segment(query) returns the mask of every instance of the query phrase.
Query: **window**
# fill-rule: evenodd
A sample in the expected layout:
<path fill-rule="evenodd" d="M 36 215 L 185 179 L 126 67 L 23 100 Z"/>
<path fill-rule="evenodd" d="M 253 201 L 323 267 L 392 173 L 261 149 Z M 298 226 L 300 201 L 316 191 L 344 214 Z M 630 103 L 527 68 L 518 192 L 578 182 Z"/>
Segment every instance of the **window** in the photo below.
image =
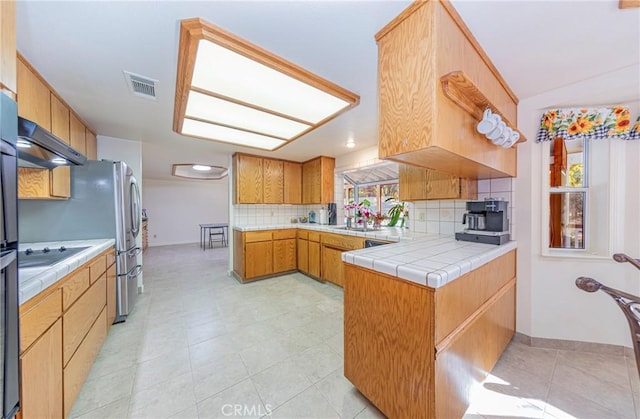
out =
<path fill-rule="evenodd" d="M 361 202 L 366 198 L 370 203 L 370 208 L 373 213 L 379 213 L 386 215 L 388 211 L 394 204 L 398 202 L 398 183 L 386 183 L 363 185 L 353 185 L 345 180 L 345 205 L 351 202 Z"/>
<path fill-rule="evenodd" d="M 542 143 L 543 173 L 541 216 L 542 236 L 541 249 L 543 256 L 602 258 L 610 258 L 612 249 L 619 247 L 624 236 L 624 229 L 619 220 L 624 220 L 625 188 L 619 179 L 624 180 L 627 169 L 625 141 L 594 139 L 579 139 L 573 140 L 558 139 Z"/>
<path fill-rule="evenodd" d="M 588 187 L 587 142 L 581 139 L 567 140 L 560 138 L 554 140 L 550 147 L 549 184 L 549 248 L 578 249 L 584 250 L 587 234 L 585 227 L 586 205 L 588 201 Z"/>

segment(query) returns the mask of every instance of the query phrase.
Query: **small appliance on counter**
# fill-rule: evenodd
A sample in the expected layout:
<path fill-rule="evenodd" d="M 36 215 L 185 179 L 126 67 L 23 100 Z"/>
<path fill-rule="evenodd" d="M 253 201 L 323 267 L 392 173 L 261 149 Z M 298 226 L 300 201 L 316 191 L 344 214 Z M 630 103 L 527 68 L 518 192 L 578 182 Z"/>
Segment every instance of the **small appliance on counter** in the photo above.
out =
<path fill-rule="evenodd" d="M 337 207 L 336 203 L 329 203 L 327 207 L 328 217 L 328 224 L 331 225 L 337 225 Z"/>
<path fill-rule="evenodd" d="M 327 209 L 321 208 L 319 211 L 318 220 L 318 224 L 325 225 L 329 224 L 328 223 L 328 216 Z"/>
<path fill-rule="evenodd" d="M 488 198 L 483 201 L 466 201 L 466 208 L 467 212 L 463 215 L 462 223 L 468 226 L 463 232 L 459 232 L 454 235 L 457 240 L 499 245 L 508 242 L 510 238 L 509 229 L 509 222 L 507 217 L 508 201 L 500 200 L 492 198 Z"/>
<path fill-rule="evenodd" d="M 310 223 L 316 223 L 316 214 L 313 210 L 309 212 L 308 221 Z"/>

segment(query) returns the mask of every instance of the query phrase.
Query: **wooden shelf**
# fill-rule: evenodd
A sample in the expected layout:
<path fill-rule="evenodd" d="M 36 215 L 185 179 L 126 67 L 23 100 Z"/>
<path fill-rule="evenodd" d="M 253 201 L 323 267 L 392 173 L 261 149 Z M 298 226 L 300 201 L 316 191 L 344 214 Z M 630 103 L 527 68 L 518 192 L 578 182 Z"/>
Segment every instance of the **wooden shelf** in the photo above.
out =
<path fill-rule="evenodd" d="M 495 114 L 499 115 L 508 127 L 519 133 L 520 137 L 515 144 L 527 141 L 526 137 L 491 103 L 470 79 L 461 71 L 455 71 L 445 75 L 440 78 L 445 95 L 463 109 L 479 121 L 482 120 L 485 109 L 488 108 Z"/>

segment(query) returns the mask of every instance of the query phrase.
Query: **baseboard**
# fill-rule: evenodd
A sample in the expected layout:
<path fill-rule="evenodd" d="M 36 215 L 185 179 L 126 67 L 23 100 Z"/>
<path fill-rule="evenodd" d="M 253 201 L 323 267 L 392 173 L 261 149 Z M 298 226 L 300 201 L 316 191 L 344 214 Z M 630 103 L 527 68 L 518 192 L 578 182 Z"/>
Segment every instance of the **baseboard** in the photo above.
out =
<path fill-rule="evenodd" d="M 532 337 L 517 331 L 513 339 L 514 341 L 534 347 L 550 349 L 577 351 L 604 354 L 634 358 L 635 356 L 633 348 L 620 345 L 615 345 L 589 342 L 544 338 Z"/>

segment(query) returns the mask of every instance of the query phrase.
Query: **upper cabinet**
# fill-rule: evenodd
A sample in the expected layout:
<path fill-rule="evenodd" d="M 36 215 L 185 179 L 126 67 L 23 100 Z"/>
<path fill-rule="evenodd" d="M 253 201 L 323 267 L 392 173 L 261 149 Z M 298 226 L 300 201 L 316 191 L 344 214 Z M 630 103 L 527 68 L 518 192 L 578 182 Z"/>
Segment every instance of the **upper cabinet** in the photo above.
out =
<path fill-rule="evenodd" d="M 18 112 L 19 116 L 31 120 L 52 133 L 61 140 L 86 156 L 91 160 L 97 159 L 97 143 L 96 136 L 86 126 L 77 115 L 24 58 L 18 54 L 17 59 L 17 90 Z M 70 166 L 61 166 L 52 170 L 33 168 L 19 168 L 18 186 L 19 199 L 50 199 L 69 198 L 71 190 L 70 185 Z"/>
<path fill-rule="evenodd" d="M 446 96 L 440 78 L 454 71 L 462 71 L 496 109 L 509 120 L 515 123 L 517 118 L 517 99 L 507 85 L 449 2 L 431 1 L 414 3 L 380 31 L 376 36 L 378 47 L 379 124 L 379 157 L 447 173 L 457 177 L 476 179 L 483 178 L 516 176 L 516 148 L 503 148 L 495 145 L 476 131 L 477 119 Z"/>
<path fill-rule="evenodd" d="M 233 157 L 233 190 L 234 204 L 322 204 L 334 201 L 334 180 L 333 175 L 335 164 L 335 159 L 327 157 L 319 157 L 304 163 L 300 163 L 237 153 Z"/>
<path fill-rule="evenodd" d="M 431 170 L 409 165 L 401 164 L 399 167 L 399 197 L 401 201 L 432 200 L 456 199 L 473 200 L 477 199 L 477 181 L 453 176 Z"/>
<path fill-rule="evenodd" d="M 0 90 L 14 99 L 17 91 L 16 60 L 16 34 L 15 27 L 16 5 L 14 0 L 4 0 L 0 2 Z"/>
<path fill-rule="evenodd" d="M 326 204 L 335 200 L 334 195 L 334 179 L 335 159 L 329 157 L 321 156 L 303 163 L 302 168 L 302 204 Z"/>

